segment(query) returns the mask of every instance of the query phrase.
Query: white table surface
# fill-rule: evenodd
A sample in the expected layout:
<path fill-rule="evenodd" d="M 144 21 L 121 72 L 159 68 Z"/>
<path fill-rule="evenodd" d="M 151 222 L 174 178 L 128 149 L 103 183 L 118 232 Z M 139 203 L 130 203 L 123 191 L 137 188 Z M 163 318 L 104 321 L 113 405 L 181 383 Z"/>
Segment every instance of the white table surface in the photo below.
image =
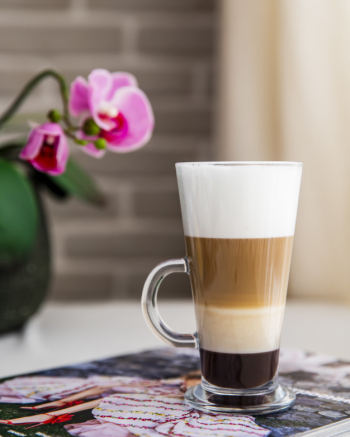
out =
<path fill-rule="evenodd" d="M 121 354 L 159 347 L 163 345 L 148 329 L 143 319 L 140 304 L 136 302 L 115 302 L 100 304 L 47 304 L 28 324 L 22 332 L 4 335 L 0 339 L 0 377 L 23 373 Z M 282 347 L 299 348 L 335 356 L 350 360 L 350 307 L 333 303 L 317 303 L 301 301 L 289 301 L 287 305 L 282 337 Z M 172 328 L 185 332 L 193 332 L 195 328 L 193 308 L 189 301 L 166 301 L 159 306 L 163 317 Z"/>

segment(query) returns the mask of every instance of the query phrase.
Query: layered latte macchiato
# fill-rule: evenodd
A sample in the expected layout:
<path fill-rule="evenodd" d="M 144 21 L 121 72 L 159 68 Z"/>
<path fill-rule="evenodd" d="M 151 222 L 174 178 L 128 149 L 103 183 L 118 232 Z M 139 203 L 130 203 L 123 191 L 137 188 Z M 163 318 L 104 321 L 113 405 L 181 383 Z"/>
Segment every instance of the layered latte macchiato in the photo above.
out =
<path fill-rule="evenodd" d="M 285 165 L 271 167 L 267 165 L 227 166 L 223 163 L 209 165 L 190 163 L 177 166 L 177 170 L 188 260 L 196 313 L 203 379 L 210 385 L 223 388 L 240 389 L 260 387 L 273 379 L 277 371 L 280 337 L 285 305 L 301 174 L 301 168 Z"/>
<path fill-rule="evenodd" d="M 233 388 L 248 388 L 260 386 L 271 380 L 277 371 L 279 342 L 287 287 L 293 237 L 250 239 L 219 239 L 186 237 L 187 254 L 190 261 L 190 271 L 201 343 L 201 352 L 203 376 L 209 382 L 215 385 Z M 214 370 L 218 368 L 220 372 Z"/>

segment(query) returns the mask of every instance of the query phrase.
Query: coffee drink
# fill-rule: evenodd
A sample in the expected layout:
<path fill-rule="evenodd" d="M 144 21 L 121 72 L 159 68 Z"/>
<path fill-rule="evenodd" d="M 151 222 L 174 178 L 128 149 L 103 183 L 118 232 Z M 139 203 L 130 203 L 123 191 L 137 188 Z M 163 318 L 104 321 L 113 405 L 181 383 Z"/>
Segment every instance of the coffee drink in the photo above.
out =
<path fill-rule="evenodd" d="M 190 265 L 190 271 L 201 343 L 202 370 L 204 378 L 214 385 L 221 386 L 220 381 L 226 381 L 225 386 L 231 388 L 249 388 L 262 385 L 271 380 L 277 372 L 279 340 L 284 311 L 293 238 L 289 237 L 250 239 L 219 239 L 186 237 L 187 252 Z M 218 369 L 219 375 L 215 375 L 214 369 Z M 231 373 L 231 378 L 226 377 Z"/>
<path fill-rule="evenodd" d="M 294 162 L 195 162 L 176 164 L 176 168 L 187 254 L 186 258 L 165 261 L 156 266 L 147 277 L 142 294 L 142 308 L 145 319 L 152 332 L 170 346 L 198 348 L 200 352 L 202 380 L 200 384 L 192 386 L 185 392 L 185 402 L 192 408 L 211 413 L 267 414 L 286 410 L 294 404 L 296 396 L 292 390 L 279 384 L 276 376 L 278 369 L 280 338 L 284 313 L 302 170 L 302 164 Z M 190 277 L 195 308 L 197 333 L 179 333 L 171 329 L 162 319 L 157 309 L 157 297 L 161 283 L 166 276 L 173 273 L 187 273 Z"/>
<path fill-rule="evenodd" d="M 234 166 L 221 163 L 206 165 L 202 163 L 177 164 L 177 171 L 188 261 L 197 322 L 203 380 L 210 386 L 229 389 L 243 389 L 260 387 L 273 380 L 278 368 L 279 345 L 285 305 L 301 174 L 301 167 L 285 164 L 270 166 L 266 163 Z"/>

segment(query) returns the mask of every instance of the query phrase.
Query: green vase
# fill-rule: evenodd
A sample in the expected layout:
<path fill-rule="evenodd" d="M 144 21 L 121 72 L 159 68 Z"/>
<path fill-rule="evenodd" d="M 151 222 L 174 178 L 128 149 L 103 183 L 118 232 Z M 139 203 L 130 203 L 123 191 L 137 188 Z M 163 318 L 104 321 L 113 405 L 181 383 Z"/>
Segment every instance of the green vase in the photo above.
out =
<path fill-rule="evenodd" d="M 48 291 L 51 269 L 51 261 L 49 236 L 46 218 L 39 189 L 36 185 L 33 185 L 37 200 L 39 215 L 39 224 L 36 239 L 30 254 L 23 260 L 15 265 L 4 268 L 0 268 L 0 333 L 2 333 L 20 328 L 38 309 L 43 301 Z"/>

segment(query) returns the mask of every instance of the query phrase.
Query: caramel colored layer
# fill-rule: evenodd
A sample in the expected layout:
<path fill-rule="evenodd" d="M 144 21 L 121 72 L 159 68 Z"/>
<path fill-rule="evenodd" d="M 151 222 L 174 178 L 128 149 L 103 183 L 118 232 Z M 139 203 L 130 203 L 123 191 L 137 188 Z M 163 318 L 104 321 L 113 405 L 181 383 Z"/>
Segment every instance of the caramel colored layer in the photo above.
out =
<path fill-rule="evenodd" d="M 273 238 L 245 239 L 217 239 L 186 236 L 187 255 L 189 260 L 191 272 L 190 273 L 195 302 L 200 305 L 227 308 L 254 308 L 284 305 L 286 296 L 293 241 L 293 236 Z"/>

